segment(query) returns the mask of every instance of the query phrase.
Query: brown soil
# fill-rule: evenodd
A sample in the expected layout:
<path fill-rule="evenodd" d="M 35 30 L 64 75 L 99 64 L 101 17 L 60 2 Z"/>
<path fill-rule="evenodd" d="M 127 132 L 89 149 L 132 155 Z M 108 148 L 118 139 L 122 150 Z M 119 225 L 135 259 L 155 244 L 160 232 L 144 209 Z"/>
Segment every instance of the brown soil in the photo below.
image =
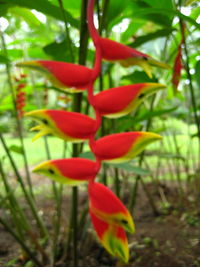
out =
<path fill-rule="evenodd" d="M 137 199 L 137 204 L 134 213 L 134 217 L 137 230 L 135 235 L 129 236 L 130 250 L 130 262 L 126 265 L 120 263 L 108 255 L 95 238 L 91 225 L 87 229 L 85 236 L 79 239 L 79 267 L 155 267 L 200 267 L 200 200 L 194 200 L 188 193 L 186 197 L 180 198 L 174 185 L 165 185 L 160 187 L 162 195 L 167 199 L 170 205 L 165 205 L 161 203 L 159 194 L 155 192 L 155 187 L 148 183 L 148 188 L 155 199 L 161 213 L 160 215 L 154 215 L 143 190 L 140 187 Z M 19 260 L 20 252 L 20 247 L 6 231 L 0 225 L 0 267 L 7 266 L 15 267 L 20 266 L 25 266 L 23 262 Z M 51 231 L 52 225 L 52 219 L 54 211 L 54 200 L 51 198 L 47 198 L 40 195 L 37 198 L 40 208 L 44 213 L 44 217 L 48 227 Z M 62 254 L 64 242 L 60 241 L 60 255 L 55 267 L 73 266 L 70 257 L 63 259 Z M 63 200 L 65 212 L 65 215 L 62 220 L 64 226 L 67 224 L 70 206 L 70 200 L 69 196 L 65 196 Z M 80 199 L 80 206 L 82 210 L 87 200 L 86 192 L 82 191 Z M 128 194 L 124 190 L 123 199 L 126 202 L 128 198 Z M 14 263 L 10 262 L 14 259 Z M 10 265 L 7 264 L 9 261 Z"/>

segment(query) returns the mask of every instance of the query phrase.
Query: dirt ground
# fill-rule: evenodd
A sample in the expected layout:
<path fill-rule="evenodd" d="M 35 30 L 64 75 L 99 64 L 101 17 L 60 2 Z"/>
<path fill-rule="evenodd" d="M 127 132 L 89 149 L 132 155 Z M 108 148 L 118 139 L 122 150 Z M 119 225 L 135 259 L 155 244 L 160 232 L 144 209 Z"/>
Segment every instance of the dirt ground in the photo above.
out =
<path fill-rule="evenodd" d="M 80 239 L 78 255 L 79 261 L 79 267 L 158 267 L 200 267 L 200 199 L 194 200 L 188 193 L 187 197 L 178 197 L 177 187 L 165 184 L 160 187 L 162 199 L 164 195 L 165 202 L 160 200 L 160 195 L 155 190 L 152 184 L 148 184 L 148 188 L 153 196 L 160 211 L 160 215 L 154 215 L 148 200 L 142 189 L 139 189 L 136 206 L 134 212 L 134 218 L 136 226 L 136 235 L 129 236 L 130 250 L 130 261 L 128 265 L 121 264 L 107 254 L 107 253 L 96 240 L 90 224 L 86 233 L 84 241 Z M 0 267 L 9 266 L 13 267 L 26 266 L 19 260 L 20 252 L 20 248 L 9 234 L 0 226 Z M 44 211 L 46 218 L 46 222 L 49 222 L 49 228 L 51 228 L 51 218 L 54 206 L 51 198 L 44 200 L 43 196 L 38 196 L 38 201 L 40 208 Z M 57 267 L 73 266 L 70 258 L 63 260 L 61 256 L 55 265 Z M 80 203 L 80 207 L 87 201 L 87 197 L 85 193 L 81 193 Z M 64 199 L 66 214 L 69 207 L 70 199 L 66 196 Z M 124 201 L 126 202 L 129 197 L 128 193 L 124 193 Z M 65 224 L 67 220 L 62 222 Z M 48 264 L 44 267 L 48 267 Z"/>

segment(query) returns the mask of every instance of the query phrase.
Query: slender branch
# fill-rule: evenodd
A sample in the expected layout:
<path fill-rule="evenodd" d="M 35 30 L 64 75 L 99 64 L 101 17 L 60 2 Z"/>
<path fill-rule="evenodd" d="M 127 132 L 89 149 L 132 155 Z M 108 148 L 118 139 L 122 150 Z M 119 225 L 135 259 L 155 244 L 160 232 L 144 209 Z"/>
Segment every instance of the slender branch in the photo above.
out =
<path fill-rule="evenodd" d="M 69 28 L 66 15 L 62 0 L 58 0 L 59 5 L 62 13 L 65 25 L 66 36 L 67 42 L 67 48 L 69 49 L 70 53 L 71 60 L 73 63 L 75 59 L 74 56 L 72 45 L 72 41 L 70 37 Z"/>

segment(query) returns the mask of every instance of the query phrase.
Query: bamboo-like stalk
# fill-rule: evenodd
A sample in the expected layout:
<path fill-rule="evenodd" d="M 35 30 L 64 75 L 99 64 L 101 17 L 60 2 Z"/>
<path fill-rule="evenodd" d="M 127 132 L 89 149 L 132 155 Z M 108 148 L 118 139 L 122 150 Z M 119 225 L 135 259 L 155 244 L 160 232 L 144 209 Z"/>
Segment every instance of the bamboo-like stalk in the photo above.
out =
<path fill-rule="evenodd" d="M 35 255 L 29 248 L 21 239 L 12 229 L 2 217 L 0 217 L 0 222 L 4 227 L 13 237 L 21 246 L 23 249 L 34 263 L 35 263 L 37 267 L 44 267 L 43 263 L 40 262 Z"/>
<path fill-rule="evenodd" d="M 25 235 L 30 228 L 31 230 L 31 227 L 28 222 L 23 210 L 18 202 L 17 198 L 15 196 L 13 191 L 6 178 L 6 177 L 5 173 L 3 169 L 3 165 L 0 159 L 0 174 L 2 178 L 3 183 L 5 188 L 6 193 L 9 203 L 8 207 L 9 207 L 11 214 L 16 225 L 17 231 L 20 239 L 21 239 L 23 243 L 26 239 Z"/>
<path fill-rule="evenodd" d="M 72 236 L 73 244 L 73 266 L 76 267 L 78 266 L 78 252 L 77 248 L 78 234 L 78 190 L 77 186 L 72 188 L 71 199 L 72 203 L 71 212 L 71 216 L 68 235 L 66 246 L 66 251 L 68 251 L 71 240 L 71 236 Z M 87 56 L 88 36 L 89 38 L 87 27 L 86 16 L 87 4 L 88 0 L 83 0 L 82 2 L 81 13 L 80 34 L 79 60 L 79 64 L 85 65 Z M 81 112 L 82 94 L 76 94 L 74 97 L 73 102 L 72 109 L 76 112 Z M 77 144 L 73 144 L 73 149 L 72 156 L 76 158 L 79 154 L 81 147 Z"/>

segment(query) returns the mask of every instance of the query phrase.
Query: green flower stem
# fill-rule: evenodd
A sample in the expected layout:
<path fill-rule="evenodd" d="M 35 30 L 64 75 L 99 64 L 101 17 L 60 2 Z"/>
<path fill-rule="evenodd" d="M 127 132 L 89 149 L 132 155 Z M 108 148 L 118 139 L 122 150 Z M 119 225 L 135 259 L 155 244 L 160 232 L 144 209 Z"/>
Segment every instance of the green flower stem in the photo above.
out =
<path fill-rule="evenodd" d="M 119 173 L 119 169 L 117 168 L 114 169 L 115 175 L 115 192 L 118 198 L 119 197 L 120 199 L 120 184 Z"/>
<path fill-rule="evenodd" d="M 109 4 L 110 0 L 104 0 L 103 2 L 102 13 L 101 20 L 100 18 L 99 30 L 100 36 L 102 32 L 105 27 L 106 18 Z"/>
<path fill-rule="evenodd" d="M 71 216 L 69 229 L 67 242 L 66 245 L 66 251 L 68 251 L 71 240 L 71 236 L 72 237 L 73 243 L 73 266 L 76 267 L 78 266 L 78 253 L 77 248 L 78 226 L 78 189 L 77 187 L 73 187 L 72 189 L 72 193 L 71 200 L 72 198 Z M 88 38 L 89 37 L 86 20 L 87 9 L 87 5 L 88 1 L 87 0 L 83 0 L 81 10 L 80 37 L 79 56 L 79 60 L 78 64 L 85 65 L 87 56 Z M 72 108 L 74 112 L 79 112 L 81 111 L 82 101 L 82 94 L 76 94 L 74 96 Z M 80 152 L 81 146 L 77 144 L 73 144 L 73 150 L 72 154 L 73 158 L 78 156 Z"/>

